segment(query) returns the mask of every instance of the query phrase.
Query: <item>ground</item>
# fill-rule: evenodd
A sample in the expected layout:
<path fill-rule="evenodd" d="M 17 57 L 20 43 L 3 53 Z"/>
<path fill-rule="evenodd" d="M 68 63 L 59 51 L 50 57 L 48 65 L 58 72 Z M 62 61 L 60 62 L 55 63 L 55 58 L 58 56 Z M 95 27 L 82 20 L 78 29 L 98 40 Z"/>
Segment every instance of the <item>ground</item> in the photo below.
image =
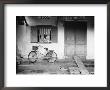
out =
<path fill-rule="evenodd" d="M 28 59 L 24 59 L 26 60 L 21 63 L 23 64 L 17 65 L 17 71 L 16 69 L 17 74 L 81 74 L 80 69 L 78 67 L 77 62 L 76 64 L 75 60 L 58 60 L 54 63 L 50 63 L 44 60 L 43 60 L 39 62 L 29 64 Z M 87 71 L 90 73 L 88 74 L 93 74 L 94 72 L 94 61 L 92 60 L 85 60 L 87 61 L 82 61 L 84 65 L 85 66 Z M 74 73 L 73 71 L 74 69 Z"/>

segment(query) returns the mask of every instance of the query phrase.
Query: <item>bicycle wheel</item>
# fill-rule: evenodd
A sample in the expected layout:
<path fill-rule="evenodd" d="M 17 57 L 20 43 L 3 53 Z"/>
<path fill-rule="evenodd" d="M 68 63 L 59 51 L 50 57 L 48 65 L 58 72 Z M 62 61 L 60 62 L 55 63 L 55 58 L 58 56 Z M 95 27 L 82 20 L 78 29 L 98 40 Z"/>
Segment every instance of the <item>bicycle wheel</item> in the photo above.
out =
<path fill-rule="evenodd" d="M 37 55 L 35 51 L 31 51 L 28 56 L 29 61 L 31 62 L 35 62 L 37 59 Z"/>

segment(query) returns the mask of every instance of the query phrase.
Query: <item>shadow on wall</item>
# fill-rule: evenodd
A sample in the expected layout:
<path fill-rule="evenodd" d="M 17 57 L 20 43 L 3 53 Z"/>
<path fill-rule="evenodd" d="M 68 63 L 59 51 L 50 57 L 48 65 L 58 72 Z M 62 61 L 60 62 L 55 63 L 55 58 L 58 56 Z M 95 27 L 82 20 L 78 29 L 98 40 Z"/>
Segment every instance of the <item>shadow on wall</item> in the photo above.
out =
<path fill-rule="evenodd" d="M 20 59 L 24 56 L 22 54 L 21 56 L 21 52 L 18 48 L 18 45 L 16 45 L 16 59 Z"/>

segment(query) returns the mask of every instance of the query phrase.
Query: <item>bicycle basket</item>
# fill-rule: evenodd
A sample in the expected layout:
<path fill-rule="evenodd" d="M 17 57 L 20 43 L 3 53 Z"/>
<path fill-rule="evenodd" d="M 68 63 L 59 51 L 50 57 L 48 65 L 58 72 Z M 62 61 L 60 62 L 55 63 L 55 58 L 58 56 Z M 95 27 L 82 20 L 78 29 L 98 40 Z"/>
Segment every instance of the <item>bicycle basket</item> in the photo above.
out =
<path fill-rule="evenodd" d="M 36 50 L 34 51 L 38 50 L 38 46 L 32 46 L 32 50 Z"/>

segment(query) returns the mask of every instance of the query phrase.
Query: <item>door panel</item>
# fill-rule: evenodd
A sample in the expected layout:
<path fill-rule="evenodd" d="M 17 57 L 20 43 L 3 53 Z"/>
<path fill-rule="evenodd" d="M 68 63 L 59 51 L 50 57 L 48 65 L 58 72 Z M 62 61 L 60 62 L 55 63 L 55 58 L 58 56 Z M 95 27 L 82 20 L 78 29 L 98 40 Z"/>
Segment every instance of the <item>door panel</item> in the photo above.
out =
<path fill-rule="evenodd" d="M 76 51 L 75 49 L 75 54 L 79 56 L 85 56 L 88 54 L 86 53 L 87 51 L 86 47 L 87 49 L 87 22 L 83 21 L 81 22 L 76 22 L 75 25 L 76 26 L 75 29 L 75 39 L 76 37 L 75 42 L 76 42 L 75 44 L 76 48 L 75 46 Z"/>

